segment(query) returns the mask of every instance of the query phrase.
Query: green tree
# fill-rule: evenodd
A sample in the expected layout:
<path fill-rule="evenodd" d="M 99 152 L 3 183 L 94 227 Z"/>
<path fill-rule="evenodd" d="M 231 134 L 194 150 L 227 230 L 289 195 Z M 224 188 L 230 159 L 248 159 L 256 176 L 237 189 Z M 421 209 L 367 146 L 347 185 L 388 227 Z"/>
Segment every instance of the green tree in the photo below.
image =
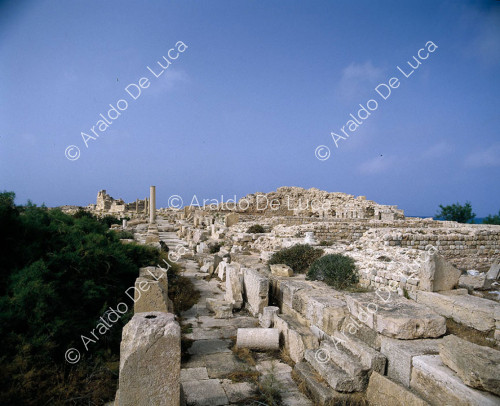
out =
<path fill-rule="evenodd" d="M 476 215 L 472 212 L 472 208 L 471 203 L 467 201 L 464 206 L 458 203 L 446 206 L 439 205 L 441 212 L 437 213 L 435 217 L 442 220 L 451 221 L 455 221 L 461 223 L 469 223 L 474 219 Z"/>
<path fill-rule="evenodd" d="M 489 215 L 483 219 L 483 224 L 489 224 L 496 225 L 500 225 L 500 210 L 498 215 Z"/>

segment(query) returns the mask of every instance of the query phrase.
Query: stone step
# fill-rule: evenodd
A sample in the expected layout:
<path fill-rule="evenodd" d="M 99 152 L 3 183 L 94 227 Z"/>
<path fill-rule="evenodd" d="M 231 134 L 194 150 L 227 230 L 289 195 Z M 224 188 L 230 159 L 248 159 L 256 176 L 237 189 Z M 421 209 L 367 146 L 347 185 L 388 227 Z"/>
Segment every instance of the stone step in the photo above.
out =
<path fill-rule="evenodd" d="M 320 406 L 327 406 L 340 403 L 344 401 L 346 404 L 349 398 L 349 394 L 338 392 L 329 387 L 323 379 L 318 379 L 317 373 L 308 362 L 301 361 L 294 365 L 294 377 L 305 385 L 310 396 L 314 400 L 314 404 Z"/>
<path fill-rule="evenodd" d="M 375 293 L 355 293 L 347 294 L 345 297 L 349 311 L 353 317 L 377 332 L 385 336 L 400 339 L 406 339 L 429 338 L 439 337 L 445 334 L 446 328 L 445 318 L 435 313 L 427 307 L 423 305 L 401 297 L 394 293 L 389 292 Z"/>
<path fill-rule="evenodd" d="M 350 352 L 342 345 L 340 341 L 334 342 L 328 340 L 324 340 L 320 345 L 320 349 L 322 349 L 328 353 L 331 361 L 348 374 L 354 377 L 362 377 L 367 374 L 369 368 L 365 367 L 361 362 L 359 358 Z"/>
<path fill-rule="evenodd" d="M 343 333 L 336 331 L 333 336 L 333 338 L 336 342 L 340 342 L 341 345 L 357 357 L 365 368 L 373 370 L 382 374 L 384 374 L 386 363 L 386 358 L 384 355 L 370 347 L 364 342 L 352 335 Z"/>
<path fill-rule="evenodd" d="M 305 351 L 305 358 L 310 364 L 323 378 L 330 386 L 333 389 L 340 392 L 348 392 L 363 391 L 365 384 L 365 379 L 358 377 L 353 377 L 343 370 L 329 359 L 326 351 L 321 349 L 317 350 L 312 350 L 310 349 Z"/>
<path fill-rule="evenodd" d="M 414 357 L 412 361 L 413 365 L 410 387 L 413 390 L 432 405 L 443 405 L 466 406 L 472 405 L 491 406 L 500 405 L 500 398 L 489 393 L 477 390 L 465 385 L 455 372 L 443 364 L 439 355 L 424 355 Z"/>

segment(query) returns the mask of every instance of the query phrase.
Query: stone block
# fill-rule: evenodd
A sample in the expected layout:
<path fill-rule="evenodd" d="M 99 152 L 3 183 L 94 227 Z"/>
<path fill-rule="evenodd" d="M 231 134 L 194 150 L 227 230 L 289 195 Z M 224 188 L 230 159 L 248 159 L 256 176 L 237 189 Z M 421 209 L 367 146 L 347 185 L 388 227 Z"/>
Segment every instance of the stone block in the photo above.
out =
<path fill-rule="evenodd" d="M 173 311 L 171 302 L 168 297 L 168 289 L 163 288 L 166 284 L 166 277 L 158 280 L 155 280 L 144 277 L 140 277 L 136 279 L 134 290 L 134 313 L 152 312 L 156 311 L 168 313 L 168 312 Z"/>
<path fill-rule="evenodd" d="M 392 381 L 388 378 L 374 371 L 371 375 L 370 378 L 366 393 L 367 400 L 371 406 L 428 406 L 430 405 L 408 389 Z"/>
<path fill-rule="evenodd" d="M 236 346 L 239 348 L 246 348 L 258 350 L 279 350 L 279 330 L 276 328 L 239 328 L 237 332 L 237 337 Z"/>
<path fill-rule="evenodd" d="M 268 306 L 269 280 L 258 272 L 249 268 L 242 268 L 243 274 L 243 279 L 244 293 L 247 307 L 251 314 L 255 316 L 263 312 L 264 307 Z"/>
<path fill-rule="evenodd" d="M 193 381 L 182 382 L 182 386 L 183 392 L 187 406 L 215 406 L 228 405 L 229 403 L 228 399 L 219 379 L 207 379 L 209 380 Z"/>
<path fill-rule="evenodd" d="M 288 266 L 284 264 L 274 264 L 269 266 L 272 274 L 276 276 L 283 277 L 289 277 L 293 276 L 293 270 Z"/>
<path fill-rule="evenodd" d="M 448 335 L 442 339 L 439 345 L 440 350 L 439 354 L 444 364 L 457 373 L 464 383 L 468 386 L 482 390 L 488 391 L 500 396 L 500 351 L 490 348 L 471 343 L 453 335 Z"/>
<path fill-rule="evenodd" d="M 230 263 L 226 268 L 226 287 L 225 298 L 228 302 L 233 304 L 233 308 L 237 309 L 241 309 L 243 302 L 243 275 L 238 267 Z"/>
<path fill-rule="evenodd" d="M 231 213 L 227 215 L 226 214 L 225 222 L 225 226 L 228 227 L 229 227 L 238 223 L 239 221 L 239 214 L 237 213 Z"/>
<path fill-rule="evenodd" d="M 453 289 L 457 286 L 461 273 L 461 271 L 456 268 L 439 254 L 437 253 L 431 255 L 427 254 L 426 260 L 422 264 L 419 275 L 420 281 L 420 289 L 426 291 L 431 291 L 433 292 Z"/>
<path fill-rule="evenodd" d="M 459 279 L 458 286 L 462 288 L 481 290 L 490 289 L 492 281 L 487 279 L 485 273 L 480 273 L 477 275 L 471 275 L 467 274 L 461 275 Z"/>
<path fill-rule="evenodd" d="M 305 350 L 310 349 L 315 349 L 319 347 L 319 340 L 308 328 L 301 325 L 291 317 L 286 315 L 277 315 L 275 318 L 274 327 L 279 330 L 285 348 L 288 352 L 291 359 L 296 363 L 302 361 L 304 357 Z"/>
<path fill-rule="evenodd" d="M 471 388 L 464 384 L 457 374 L 443 364 L 439 355 L 422 355 L 413 358 L 413 365 L 410 388 L 426 400 L 432 405 L 442 405 L 465 406 L 477 405 L 486 406 L 498 406 L 500 399 L 492 394 Z"/>
<path fill-rule="evenodd" d="M 490 280 L 495 280 L 499 278 L 500 276 L 500 264 L 496 263 L 492 265 L 491 266 L 489 270 L 486 275 L 486 278 Z"/>
<path fill-rule="evenodd" d="M 495 328 L 495 312 L 500 308 L 500 304 L 493 301 L 476 297 L 471 295 L 453 294 L 454 291 L 437 293 L 419 291 L 416 298 L 418 303 L 423 304 L 437 313 L 445 317 L 450 318 L 457 322 L 484 332 L 489 332 Z"/>
<path fill-rule="evenodd" d="M 298 362 L 294 367 L 294 375 L 302 382 L 304 382 L 310 394 L 314 401 L 314 404 L 320 406 L 330 406 L 336 404 L 343 404 L 342 402 L 349 404 L 348 400 L 350 395 L 338 392 L 332 389 L 322 380 L 318 380 L 317 374 L 308 362 Z"/>
<path fill-rule="evenodd" d="M 439 343 L 442 339 L 399 340 L 386 337 L 381 337 L 381 352 L 387 359 L 387 376 L 391 379 L 399 383 L 408 388 L 410 387 L 412 364 L 413 357 L 421 355 L 439 354 Z"/>
<path fill-rule="evenodd" d="M 273 327 L 274 322 L 275 318 L 279 313 L 279 307 L 273 306 L 266 306 L 263 310 L 262 314 L 259 318 L 259 322 L 260 326 L 264 328 L 268 328 Z"/>
<path fill-rule="evenodd" d="M 304 289 L 297 292 L 292 301 L 293 309 L 302 314 L 308 322 L 328 334 L 333 334 L 333 332 L 339 329 L 347 313 L 346 301 L 334 296 L 338 296 L 334 290 L 320 292 L 315 288 L 306 290 Z"/>
<path fill-rule="evenodd" d="M 407 299 L 400 297 L 394 293 L 389 295 L 389 292 L 385 292 L 386 296 L 375 293 L 370 293 L 350 294 L 345 296 L 349 311 L 353 317 L 383 335 L 389 337 L 401 339 L 412 339 L 434 337 L 442 336 L 446 331 L 445 319 L 424 306 Z"/>
<path fill-rule="evenodd" d="M 180 326 L 175 320 L 174 315 L 161 312 L 148 312 L 146 313 L 136 313 L 123 329 L 122 340 L 120 347 L 119 394 L 118 406 L 144 406 L 153 404 L 161 406 L 180 406 L 180 365 L 181 359 Z"/>

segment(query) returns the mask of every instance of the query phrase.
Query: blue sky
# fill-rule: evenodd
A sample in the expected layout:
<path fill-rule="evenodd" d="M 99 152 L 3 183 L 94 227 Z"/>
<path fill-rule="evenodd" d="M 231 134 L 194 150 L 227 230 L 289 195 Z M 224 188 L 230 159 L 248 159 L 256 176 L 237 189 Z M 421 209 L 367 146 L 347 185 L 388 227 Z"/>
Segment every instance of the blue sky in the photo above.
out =
<path fill-rule="evenodd" d="M 85 205 L 95 201 L 98 189 L 129 201 L 147 196 L 150 184 L 157 185 L 157 205 L 166 207 L 169 196 L 180 195 L 186 204 L 195 194 L 199 200 L 270 191 L 285 185 L 362 195 L 383 204 L 396 204 L 409 215 L 434 215 L 439 205 L 470 200 L 478 217 L 500 210 L 500 74 L 500 2 L 496 1 L 258 1 L 136 1 L 0 1 L 0 189 L 16 191 L 18 204 L 28 200 L 53 206 L 65 204 Z M 348 139 L 338 141 L 338 149 L 331 137 L 370 99 L 378 100 L 378 107 Z M 82 138 L 119 99 L 128 100 L 128 107 L 99 137 L 85 145 Z M 188 46 L 158 79 L 150 72 L 179 40 Z M 407 79 L 396 67 L 410 71 L 407 64 L 429 40 L 438 46 Z M 396 76 L 401 82 L 384 101 L 373 88 Z M 123 89 L 145 76 L 151 81 L 135 101 Z M 322 162 L 314 157 L 317 145 L 326 145 L 331 151 L 330 158 Z M 80 158 L 71 162 L 64 155 L 68 145 L 80 147 Z"/>

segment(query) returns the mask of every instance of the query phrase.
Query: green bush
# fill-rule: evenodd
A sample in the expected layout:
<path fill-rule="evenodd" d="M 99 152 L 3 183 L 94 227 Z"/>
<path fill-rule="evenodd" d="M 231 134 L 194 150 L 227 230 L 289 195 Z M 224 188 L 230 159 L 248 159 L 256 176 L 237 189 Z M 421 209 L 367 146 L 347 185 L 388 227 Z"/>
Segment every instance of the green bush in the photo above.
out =
<path fill-rule="evenodd" d="M 209 251 L 212 254 L 218 253 L 220 251 L 221 245 L 220 243 L 213 243 L 208 245 Z"/>
<path fill-rule="evenodd" d="M 30 203 L 25 206 L 15 206 L 13 192 L 0 193 L 0 243 L 3 250 L 0 265 L 0 333 L 3 349 L 0 353 L 0 405 L 25 406 L 70 404 L 74 405 L 103 404 L 112 399 L 115 393 L 121 335 L 121 329 L 133 312 L 133 302 L 124 292 L 134 284 L 140 267 L 160 264 L 159 252 L 152 247 L 120 243 L 119 234 L 110 230 L 107 223 L 81 211 L 75 216 L 64 214 L 61 210 L 38 207 Z M 90 343 L 87 352 L 83 346 L 81 336 L 92 337 L 89 332 L 96 328 L 97 321 L 110 306 L 114 308 L 124 301 L 130 310 L 94 343 Z M 83 357 L 78 364 L 70 365 L 64 359 L 66 350 L 72 347 L 78 348 Z"/>
<path fill-rule="evenodd" d="M 249 233 L 264 233 L 266 232 L 263 226 L 259 224 L 256 224 L 249 227 L 246 232 Z"/>
<path fill-rule="evenodd" d="M 359 282 L 354 259 L 350 257 L 340 254 L 330 254 L 317 259 L 310 267 L 306 278 L 309 280 L 317 280 L 322 281 L 336 289 L 345 289 L 353 286 Z"/>
<path fill-rule="evenodd" d="M 333 241 L 329 240 L 324 240 L 320 241 L 319 245 L 322 246 L 330 246 L 334 244 Z"/>
<path fill-rule="evenodd" d="M 134 235 L 132 232 L 123 230 L 119 230 L 121 231 L 116 231 L 116 233 L 119 239 L 134 239 Z"/>
<path fill-rule="evenodd" d="M 295 273 L 305 273 L 311 264 L 322 255 L 324 251 L 305 244 L 301 244 L 283 249 L 273 254 L 268 262 L 269 265 L 274 264 L 285 264 L 292 268 Z"/>

